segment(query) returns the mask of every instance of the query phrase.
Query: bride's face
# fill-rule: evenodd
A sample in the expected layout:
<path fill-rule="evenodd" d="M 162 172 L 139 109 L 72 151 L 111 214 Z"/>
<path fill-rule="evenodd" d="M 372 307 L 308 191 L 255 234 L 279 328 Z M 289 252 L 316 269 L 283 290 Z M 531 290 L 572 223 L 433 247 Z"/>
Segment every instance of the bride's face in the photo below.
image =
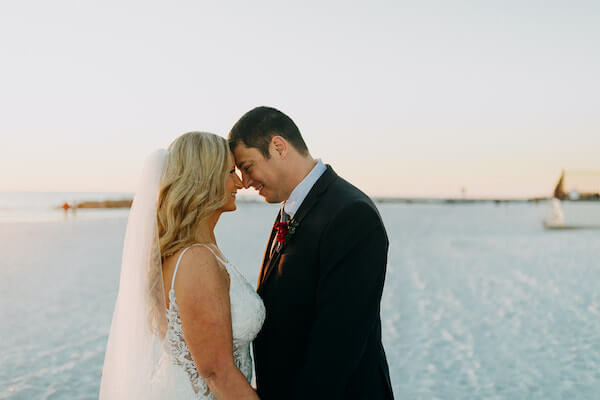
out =
<path fill-rule="evenodd" d="M 233 154 L 231 157 L 232 160 L 226 183 L 225 195 L 226 197 L 226 202 L 222 208 L 222 212 L 232 211 L 236 210 L 236 196 L 237 190 L 243 188 L 241 180 L 237 174 L 235 165 L 233 162 Z"/>

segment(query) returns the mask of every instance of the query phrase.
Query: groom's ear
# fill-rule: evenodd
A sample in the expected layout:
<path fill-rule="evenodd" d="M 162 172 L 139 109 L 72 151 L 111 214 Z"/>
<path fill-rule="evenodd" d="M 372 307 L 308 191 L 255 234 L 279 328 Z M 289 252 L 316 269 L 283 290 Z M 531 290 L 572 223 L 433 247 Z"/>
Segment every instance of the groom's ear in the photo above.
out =
<path fill-rule="evenodd" d="M 288 144 L 286 140 L 282 137 L 280 136 L 274 136 L 271 140 L 271 145 L 276 153 L 278 154 L 281 159 L 285 159 L 287 157 L 288 149 Z"/>

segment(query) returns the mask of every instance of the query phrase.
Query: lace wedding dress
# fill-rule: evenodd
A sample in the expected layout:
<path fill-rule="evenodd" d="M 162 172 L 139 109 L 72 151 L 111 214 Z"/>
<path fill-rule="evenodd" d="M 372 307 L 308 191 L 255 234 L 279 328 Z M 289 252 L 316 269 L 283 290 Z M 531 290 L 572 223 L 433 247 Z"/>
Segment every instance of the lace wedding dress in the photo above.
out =
<path fill-rule="evenodd" d="M 119 288 L 108 338 L 100 388 L 99 400 L 190 400 L 215 399 L 197 372 L 184 337 L 174 289 L 172 283 L 169 293 L 169 308 L 165 309 L 166 303 L 156 216 L 160 183 L 168 158 L 168 150 L 160 149 L 150 155 L 145 164 L 128 219 L 123 251 Z M 223 259 L 217 248 L 204 245 L 211 251 L 227 271 L 230 279 L 229 294 L 230 298 L 233 340 L 233 354 L 236 365 L 250 382 L 252 373 L 252 361 L 250 357 L 250 343 L 261 329 L 265 316 L 265 308 L 258 294 L 233 265 Z M 181 258 L 187 249 L 181 252 L 173 276 L 174 281 Z"/>
<path fill-rule="evenodd" d="M 167 338 L 165 342 L 167 359 L 161 361 L 153 379 L 154 393 L 158 399 L 161 391 L 170 388 L 176 388 L 176 397 L 172 400 L 186 400 L 215 399 L 203 379 L 198 373 L 185 340 L 178 310 L 175 290 L 173 285 L 181 259 L 190 246 L 181 252 L 174 271 L 169 294 L 169 307 L 167 311 L 168 325 Z M 230 295 L 233 342 L 233 354 L 235 364 L 250 382 L 252 378 L 252 361 L 250 353 L 250 344 L 261 328 L 265 317 L 265 309 L 262 301 L 254 289 L 233 265 L 221 257 L 209 245 L 197 244 L 191 246 L 203 246 L 210 250 L 226 269 L 230 278 Z M 176 382 L 163 382 L 162 378 L 168 376 Z"/>

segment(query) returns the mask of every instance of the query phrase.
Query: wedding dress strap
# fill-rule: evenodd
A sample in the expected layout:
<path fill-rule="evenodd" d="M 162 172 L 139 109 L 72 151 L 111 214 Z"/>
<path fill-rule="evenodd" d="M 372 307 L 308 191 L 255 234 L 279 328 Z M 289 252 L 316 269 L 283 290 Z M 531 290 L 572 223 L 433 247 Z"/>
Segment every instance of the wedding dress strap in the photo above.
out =
<path fill-rule="evenodd" d="M 195 246 L 202 246 L 208 249 L 218 260 L 224 264 L 228 263 L 222 258 L 208 245 L 200 243 L 196 243 L 186 248 L 181 252 L 176 264 L 173 274 L 170 291 L 174 291 L 174 284 L 177 271 L 183 256 L 188 249 Z"/>

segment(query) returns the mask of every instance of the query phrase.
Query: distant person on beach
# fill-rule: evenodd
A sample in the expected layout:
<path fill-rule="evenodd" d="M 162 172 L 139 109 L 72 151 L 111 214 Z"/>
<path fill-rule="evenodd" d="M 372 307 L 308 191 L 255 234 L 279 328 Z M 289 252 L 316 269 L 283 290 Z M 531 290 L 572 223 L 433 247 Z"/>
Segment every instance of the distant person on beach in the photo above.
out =
<path fill-rule="evenodd" d="M 226 139 L 209 133 L 191 132 L 178 137 L 167 150 L 160 150 L 152 155 L 147 163 L 130 212 L 124 246 L 120 285 L 107 346 L 100 392 L 100 400 L 168 399 L 175 400 L 229 399 L 259 399 L 250 383 L 253 371 L 249 345 L 260 329 L 265 317 L 264 304 L 254 289 L 225 257 L 218 247 L 214 231 L 221 213 L 236 210 L 236 191 L 242 187 Z"/>
<path fill-rule="evenodd" d="M 312 157 L 296 125 L 288 116 L 273 108 L 259 107 L 248 112 L 234 125 L 229 134 L 229 143 L 242 177 L 244 188 L 253 187 L 269 203 L 282 203 L 264 253 L 257 290 L 266 308 L 266 321 L 253 343 L 258 394 L 262 400 L 306 399 L 393 399 L 387 361 L 381 339 L 380 305 L 386 270 L 388 243 L 386 231 L 374 203 L 361 191 L 337 175 L 332 167 Z"/>

